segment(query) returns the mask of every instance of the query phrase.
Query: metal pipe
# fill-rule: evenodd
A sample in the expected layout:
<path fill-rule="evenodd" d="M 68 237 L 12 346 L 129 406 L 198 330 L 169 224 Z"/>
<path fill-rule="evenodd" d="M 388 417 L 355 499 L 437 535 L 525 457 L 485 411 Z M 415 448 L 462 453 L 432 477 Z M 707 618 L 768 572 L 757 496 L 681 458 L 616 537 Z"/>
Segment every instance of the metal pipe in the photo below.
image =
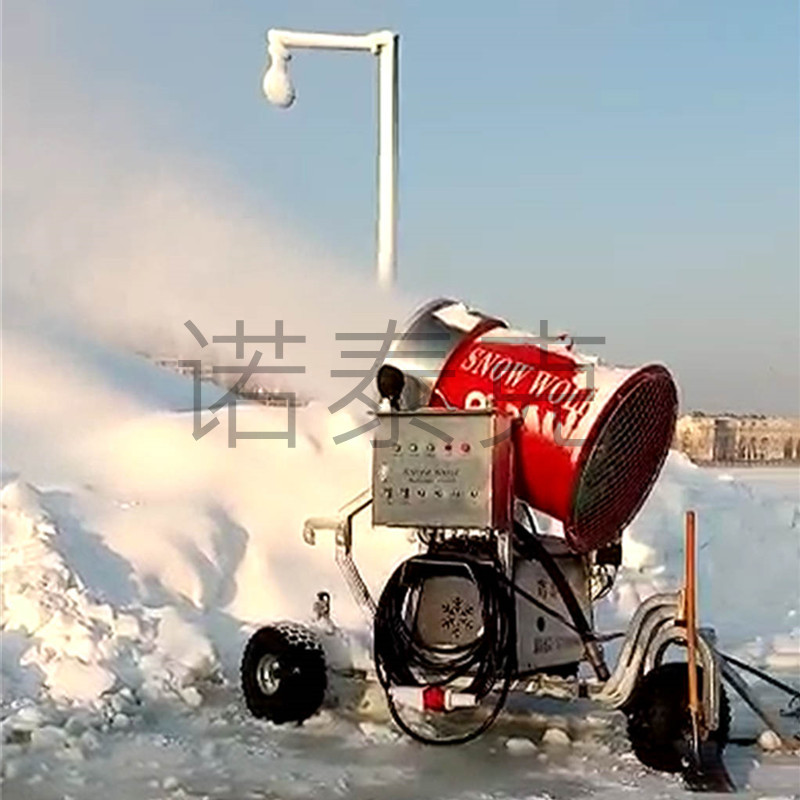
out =
<path fill-rule="evenodd" d="M 290 29 L 269 29 L 267 36 L 270 44 L 279 43 L 288 48 L 321 49 L 352 50 L 366 50 L 375 53 L 380 46 L 385 45 L 394 34 L 388 31 L 382 31 L 365 34 L 337 34 L 294 31 Z"/>
<path fill-rule="evenodd" d="M 398 124 L 398 64 L 399 36 L 388 30 L 358 35 L 303 32 L 272 28 L 267 34 L 271 63 L 265 78 L 265 91 L 272 102 L 287 107 L 294 101 L 294 91 L 288 78 L 287 66 L 289 49 L 317 49 L 367 51 L 378 57 L 377 211 L 376 231 L 377 249 L 376 269 L 378 285 L 383 289 L 389 289 L 395 284 L 396 274 Z M 268 77 L 274 69 L 274 76 L 281 78 L 280 91 L 270 94 Z"/>
<path fill-rule="evenodd" d="M 387 36 L 379 48 L 378 105 L 379 103 L 377 188 L 378 196 L 377 244 L 377 277 L 379 286 L 385 290 L 394 286 L 396 275 L 397 171 L 398 149 L 398 35 L 385 32 Z"/>
<path fill-rule="evenodd" d="M 353 558 L 352 551 L 352 540 L 353 536 L 352 525 L 354 517 L 372 504 L 371 489 L 366 489 L 339 509 L 339 516 L 332 518 L 309 518 L 303 524 L 303 540 L 310 545 L 316 545 L 316 532 L 326 530 L 333 531 L 335 535 L 335 561 L 341 572 L 352 595 L 370 623 L 374 618 L 377 606 Z"/>

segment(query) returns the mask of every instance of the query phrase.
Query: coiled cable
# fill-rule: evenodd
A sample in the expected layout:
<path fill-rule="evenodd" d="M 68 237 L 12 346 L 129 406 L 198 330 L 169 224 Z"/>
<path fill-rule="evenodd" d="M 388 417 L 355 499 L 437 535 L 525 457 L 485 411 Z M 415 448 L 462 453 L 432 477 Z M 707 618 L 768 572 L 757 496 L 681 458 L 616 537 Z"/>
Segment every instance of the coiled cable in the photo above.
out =
<path fill-rule="evenodd" d="M 478 737 L 491 726 L 505 703 L 516 670 L 516 653 L 515 608 L 512 593 L 504 581 L 499 565 L 470 556 L 453 557 L 439 554 L 412 557 L 397 568 L 385 586 L 378 604 L 374 625 L 374 657 L 378 678 L 385 691 L 390 712 L 397 725 L 408 735 L 427 744 L 442 745 L 461 744 Z M 466 692 L 474 694 L 479 701 L 485 698 L 500 681 L 497 699 L 488 716 L 468 733 L 452 737 L 430 737 L 413 728 L 400 714 L 391 693 L 392 686 L 444 687 L 467 674 L 472 677 Z M 481 626 L 475 637 L 461 645 L 438 646 L 423 642 L 417 634 L 415 625 L 423 584 L 434 575 L 465 577 L 475 584 L 479 594 Z"/>

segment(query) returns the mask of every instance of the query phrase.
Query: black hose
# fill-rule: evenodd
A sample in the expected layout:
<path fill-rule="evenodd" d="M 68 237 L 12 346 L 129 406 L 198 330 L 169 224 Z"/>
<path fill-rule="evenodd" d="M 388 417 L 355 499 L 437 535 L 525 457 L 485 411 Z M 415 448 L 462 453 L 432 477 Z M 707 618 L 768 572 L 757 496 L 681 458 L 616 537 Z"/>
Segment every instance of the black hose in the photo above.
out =
<path fill-rule="evenodd" d="M 504 706 L 516 669 L 515 609 L 511 594 L 501 580 L 503 576 L 498 566 L 490 562 L 463 556 L 456 558 L 429 553 L 407 560 L 393 573 L 382 593 L 374 621 L 374 657 L 378 679 L 385 691 L 390 712 L 397 725 L 411 737 L 426 744 L 441 745 L 461 744 L 476 738 L 490 727 Z M 444 738 L 428 737 L 416 730 L 402 718 L 391 694 L 392 686 L 443 687 L 468 674 L 473 675 L 466 692 L 475 694 L 479 701 L 488 695 L 500 680 L 501 687 L 493 709 L 480 725 L 465 734 Z M 480 595 L 482 633 L 466 645 L 443 648 L 425 644 L 416 634 L 414 622 L 423 584 L 433 572 L 450 575 L 467 575 L 477 587 Z"/>
<path fill-rule="evenodd" d="M 529 507 L 523 506 L 531 527 L 531 534 L 520 523 L 515 522 L 514 527 L 517 548 L 524 557 L 539 562 L 555 585 L 574 623 L 574 629 L 583 643 L 588 657 L 600 680 L 608 680 L 610 674 L 600 652 L 598 637 L 588 621 L 574 592 L 565 575 L 535 533 L 535 524 Z"/>
<path fill-rule="evenodd" d="M 733 657 L 718 651 L 719 656 L 728 662 L 760 678 L 767 683 L 783 691 L 796 699 L 800 699 L 800 691 L 777 679 L 771 676 L 767 673 Z"/>
<path fill-rule="evenodd" d="M 578 628 L 568 619 L 556 610 L 539 600 L 533 595 L 505 576 L 501 574 L 500 578 L 507 584 L 510 589 L 532 605 L 570 629 L 579 634 Z"/>

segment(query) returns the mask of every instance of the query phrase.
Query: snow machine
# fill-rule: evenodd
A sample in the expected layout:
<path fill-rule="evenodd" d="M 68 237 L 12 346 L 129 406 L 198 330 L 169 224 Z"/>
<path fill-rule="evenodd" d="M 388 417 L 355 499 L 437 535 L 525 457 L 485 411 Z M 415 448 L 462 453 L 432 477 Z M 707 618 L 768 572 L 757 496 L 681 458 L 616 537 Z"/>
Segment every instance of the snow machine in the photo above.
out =
<path fill-rule="evenodd" d="M 598 633 L 593 624 L 593 605 L 610 590 L 621 561 L 621 534 L 645 501 L 662 467 L 672 440 L 677 412 L 677 389 L 669 372 L 659 364 L 624 370 L 577 352 L 570 338 L 528 334 L 450 300 L 441 300 L 422 308 L 378 370 L 371 487 L 346 505 L 334 519 L 307 519 L 303 533 L 306 543 L 315 544 L 321 530 L 335 533 L 335 558 L 351 592 L 373 625 L 374 671 L 395 724 L 410 737 L 435 745 L 464 743 L 479 736 L 494 723 L 512 692 L 569 699 L 587 698 L 626 713 L 631 746 L 642 763 L 658 770 L 682 773 L 694 788 L 732 789 L 720 757 L 729 737 L 730 709 L 721 678 L 726 678 L 776 731 L 781 723 L 757 705 L 730 660 L 716 651 L 714 631 L 696 625 L 693 514 L 687 514 L 687 576 L 684 591 L 654 595 L 640 605 L 623 634 L 613 669 L 605 662 L 604 645 L 615 636 Z M 253 715 L 280 723 L 307 719 L 322 705 L 327 683 L 324 629 L 283 622 L 257 631 L 245 648 L 241 677 L 245 701 Z M 398 565 L 376 602 L 353 559 L 353 519 L 370 508 L 374 528 L 414 531 L 419 552 Z M 317 617 L 330 627 L 328 594 L 317 599 Z"/>

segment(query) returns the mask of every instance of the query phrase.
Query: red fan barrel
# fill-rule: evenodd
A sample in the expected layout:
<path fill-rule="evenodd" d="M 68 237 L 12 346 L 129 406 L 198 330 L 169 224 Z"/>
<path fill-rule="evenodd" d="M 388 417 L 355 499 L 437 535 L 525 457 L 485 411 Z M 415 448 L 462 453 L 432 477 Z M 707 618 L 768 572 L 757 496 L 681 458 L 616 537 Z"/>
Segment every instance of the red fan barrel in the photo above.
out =
<path fill-rule="evenodd" d="M 403 397 L 407 407 L 431 406 L 464 409 L 491 406 L 518 419 L 514 429 L 516 494 L 536 509 L 562 521 L 568 545 L 576 552 L 591 552 L 616 540 L 646 499 L 662 467 L 672 441 L 678 406 L 676 385 L 669 371 L 658 363 L 633 368 L 613 366 L 577 351 L 570 339 L 515 330 L 501 319 L 490 317 L 451 300 L 437 300 L 418 311 L 388 362 L 404 372 L 408 384 Z"/>

